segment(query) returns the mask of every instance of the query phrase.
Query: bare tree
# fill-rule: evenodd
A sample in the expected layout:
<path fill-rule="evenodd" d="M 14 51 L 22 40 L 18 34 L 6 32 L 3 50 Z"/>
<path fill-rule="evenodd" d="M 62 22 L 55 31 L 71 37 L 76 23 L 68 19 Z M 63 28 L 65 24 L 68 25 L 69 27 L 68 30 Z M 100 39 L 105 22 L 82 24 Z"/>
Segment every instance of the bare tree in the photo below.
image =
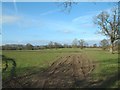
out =
<path fill-rule="evenodd" d="M 85 44 L 85 41 L 82 39 L 78 41 L 80 48 L 83 49 Z"/>
<path fill-rule="evenodd" d="M 78 5 L 78 2 L 74 2 L 74 0 L 65 0 L 65 1 L 61 3 L 62 2 L 58 3 L 58 6 L 62 8 L 62 11 L 66 12 L 70 12 L 72 8 L 72 6 L 76 5 L 77 3 Z"/>
<path fill-rule="evenodd" d="M 51 41 L 48 43 L 48 47 L 50 48 L 53 48 L 54 43 Z"/>
<path fill-rule="evenodd" d="M 63 46 L 64 48 L 68 48 L 70 46 L 68 44 L 64 44 Z"/>
<path fill-rule="evenodd" d="M 27 45 L 26 43 L 26 49 L 29 50 L 33 50 L 33 44 L 32 46 L 29 42 Z"/>
<path fill-rule="evenodd" d="M 105 12 L 102 12 L 94 18 L 94 23 L 98 25 L 98 26 L 101 30 L 100 29 L 100 33 L 108 37 L 109 37 L 111 45 L 110 48 L 110 52 L 113 53 L 113 45 L 116 40 L 120 39 L 119 35 L 118 32 L 119 34 L 118 27 L 119 24 L 118 19 L 119 17 L 118 16 L 117 9 L 113 8 L 115 9 L 111 10 L 111 14 L 108 14 L 110 13 L 103 11 Z"/>
<path fill-rule="evenodd" d="M 78 42 L 79 41 L 75 38 L 72 43 L 72 47 L 75 48 L 77 48 Z"/>
<path fill-rule="evenodd" d="M 55 42 L 54 42 L 54 48 L 57 48 L 55 49 L 60 48 L 63 46 L 59 43 Z"/>
<path fill-rule="evenodd" d="M 97 44 L 93 44 L 93 48 L 97 48 Z"/>

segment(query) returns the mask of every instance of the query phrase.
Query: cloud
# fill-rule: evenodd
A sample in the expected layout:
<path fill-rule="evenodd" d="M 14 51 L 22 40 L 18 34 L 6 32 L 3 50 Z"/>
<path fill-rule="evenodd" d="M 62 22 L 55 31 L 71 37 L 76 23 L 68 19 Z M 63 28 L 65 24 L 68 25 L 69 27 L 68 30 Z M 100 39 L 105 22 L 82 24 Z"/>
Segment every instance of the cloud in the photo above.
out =
<path fill-rule="evenodd" d="M 86 31 L 83 31 L 76 29 L 63 29 L 56 31 L 61 33 L 68 34 L 85 34 L 83 35 L 88 34 Z"/>
<path fill-rule="evenodd" d="M 56 10 L 52 10 L 39 14 L 42 16 L 43 16 L 55 13 L 61 10 L 57 9 Z"/>
<path fill-rule="evenodd" d="M 72 33 L 72 31 L 67 29 L 62 31 L 65 33 Z"/>
<path fill-rule="evenodd" d="M 0 22 L 1 20 L 0 25 L 10 25 L 11 28 L 11 25 L 14 25 L 18 27 L 19 29 L 24 30 L 29 30 L 31 28 L 36 28 L 34 29 L 39 28 L 40 28 L 44 26 L 45 25 L 43 20 L 41 19 L 35 19 L 34 17 L 30 17 L 27 15 L 21 14 L 23 15 L 6 15 L 0 16 Z"/>
<path fill-rule="evenodd" d="M 9 24 L 18 22 L 20 19 L 20 17 L 19 16 L 15 16 L 3 15 L 4 16 L 0 16 L 1 21 L 2 19 L 2 24 L 4 24 L 9 23 Z"/>
<path fill-rule="evenodd" d="M 47 40 L 30 40 L 32 41 L 28 40 L 30 41 L 24 41 L 24 43 L 28 44 L 26 43 L 30 43 L 34 45 L 46 45 L 51 41 Z"/>
<path fill-rule="evenodd" d="M 83 31 L 79 33 L 86 35 L 84 34 L 87 34 L 87 32 L 85 31 Z"/>
<path fill-rule="evenodd" d="M 74 22 L 85 22 L 89 20 L 90 20 L 91 16 L 89 15 L 85 15 L 87 16 L 81 16 L 77 17 L 72 20 Z M 83 20 L 85 21 L 82 21 Z"/>
<path fill-rule="evenodd" d="M 103 11 L 106 11 L 111 14 L 111 10 L 114 8 L 117 8 L 115 7 L 111 7 L 113 8 L 108 8 L 103 10 L 97 11 L 92 11 L 85 13 L 87 14 L 83 16 L 79 16 L 72 19 L 72 22 L 76 24 L 78 24 L 83 27 L 93 27 L 94 23 L 93 25 L 93 18 L 99 14 Z"/>
<path fill-rule="evenodd" d="M 93 21 L 93 17 L 96 15 L 92 14 L 87 14 L 89 15 L 80 16 L 72 19 L 72 23 L 73 23 L 79 27 L 80 28 L 85 28 L 83 29 L 88 28 L 93 28 L 94 24 Z"/>
<path fill-rule="evenodd" d="M 64 21 L 60 21 L 48 20 L 49 21 L 45 21 L 47 22 L 45 23 L 48 29 L 49 28 L 51 30 L 52 30 L 61 34 L 69 34 L 74 35 L 83 34 L 81 35 L 85 34 L 88 34 L 90 32 L 86 31 L 88 29 L 81 27 L 81 23 L 80 25 L 77 25 L 76 23 Z M 89 24 L 85 24 L 86 26 L 85 27 L 89 26 Z M 91 24 L 90 23 L 90 25 L 91 25 Z M 84 31 L 83 32 L 83 30 L 84 30 Z"/>
<path fill-rule="evenodd" d="M 16 40 L 18 41 L 12 40 L 7 41 L 9 40 L 5 41 L 7 40 L 3 40 L 2 45 L 9 44 L 21 44 L 25 45 L 25 44 L 29 43 L 33 45 L 46 45 L 51 41 L 49 40 L 19 40 L 21 41 Z"/>
<path fill-rule="evenodd" d="M 69 34 L 74 33 L 74 31 L 70 29 L 65 28 L 67 29 L 62 28 L 64 29 L 57 30 L 57 32 L 64 33 L 65 34 Z"/>

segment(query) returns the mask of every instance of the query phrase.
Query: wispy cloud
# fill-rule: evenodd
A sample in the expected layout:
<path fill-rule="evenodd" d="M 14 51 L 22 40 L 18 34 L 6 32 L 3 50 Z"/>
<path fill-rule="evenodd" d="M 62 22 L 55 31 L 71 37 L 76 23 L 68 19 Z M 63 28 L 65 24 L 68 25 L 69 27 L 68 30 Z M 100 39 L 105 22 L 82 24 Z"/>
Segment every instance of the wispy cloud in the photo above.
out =
<path fill-rule="evenodd" d="M 72 33 L 74 31 L 67 29 L 63 30 L 64 33 Z"/>
<path fill-rule="evenodd" d="M 19 27 L 17 28 L 20 28 L 22 30 L 26 30 L 31 28 L 35 28 L 36 27 L 37 28 L 45 25 L 43 25 L 44 23 L 40 18 L 39 20 L 32 18 L 27 15 L 3 15 L 1 16 L 0 17 L 0 21 L 3 21 L 1 22 L 0 23 L 0 25 L 7 25 L 5 24 L 9 25 L 13 24 L 14 25 Z"/>
<path fill-rule="evenodd" d="M 72 22 L 78 25 L 80 25 L 80 27 L 88 27 L 86 28 L 91 27 L 93 28 L 94 27 L 93 18 L 103 11 L 108 11 L 106 12 L 111 13 L 111 9 L 114 7 L 103 10 L 99 11 L 95 11 L 87 12 L 86 15 L 82 16 L 79 16 L 72 19 Z"/>
<path fill-rule="evenodd" d="M 12 24 L 10 23 L 15 23 L 20 20 L 20 17 L 19 16 L 15 16 L 3 15 L 4 16 L 0 16 L 0 19 L 2 19 L 2 24 L 6 24 L 7 23 Z"/>
<path fill-rule="evenodd" d="M 56 10 L 52 10 L 45 12 L 44 12 L 39 15 L 43 16 L 55 13 L 61 10 L 57 9 Z"/>
<path fill-rule="evenodd" d="M 2 43 L 3 45 L 6 44 L 24 44 L 24 45 L 28 43 L 29 43 L 33 45 L 45 45 L 49 43 L 51 41 L 49 40 L 25 40 L 19 41 L 11 40 L 7 41 L 5 39 Z"/>
<path fill-rule="evenodd" d="M 72 20 L 74 22 L 80 22 L 84 23 L 88 22 L 91 18 L 91 15 L 87 15 L 85 16 L 81 16 L 77 17 Z"/>
<path fill-rule="evenodd" d="M 70 29 L 66 29 L 68 28 L 64 29 L 63 28 L 59 30 L 56 31 L 58 32 L 66 34 L 70 34 L 74 33 L 74 31 Z"/>
<path fill-rule="evenodd" d="M 94 27 L 93 18 L 94 16 L 95 18 L 96 12 L 91 12 L 91 14 L 88 14 L 83 16 L 79 16 L 72 19 L 72 23 L 76 24 L 77 25 L 81 28 L 85 28 L 83 29 L 88 28 L 93 28 Z M 90 13 L 90 12 L 89 11 L 89 13 Z"/>

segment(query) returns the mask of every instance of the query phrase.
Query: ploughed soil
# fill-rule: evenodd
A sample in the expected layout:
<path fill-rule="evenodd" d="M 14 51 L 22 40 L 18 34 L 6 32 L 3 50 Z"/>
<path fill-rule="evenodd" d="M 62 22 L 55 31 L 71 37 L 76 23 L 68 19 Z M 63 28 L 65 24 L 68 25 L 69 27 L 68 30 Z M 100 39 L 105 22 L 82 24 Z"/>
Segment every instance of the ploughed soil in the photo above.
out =
<path fill-rule="evenodd" d="M 38 73 L 22 77 L 15 78 L 12 80 L 8 81 L 3 84 L 3 87 L 7 87 L 20 88 L 73 88 L 78 87 L 82 88 L 87 87 L 92 87 L 92 85 L 90 81 L 91 73 L 95 68 L 95 64 L 92 59 L 91 61 L 86 55 L 80 54 L 71 54 L 66 56 L 60 57 L 54 62 L 51 65 L 48 69 L 42 72 L 38 72 Z"/>

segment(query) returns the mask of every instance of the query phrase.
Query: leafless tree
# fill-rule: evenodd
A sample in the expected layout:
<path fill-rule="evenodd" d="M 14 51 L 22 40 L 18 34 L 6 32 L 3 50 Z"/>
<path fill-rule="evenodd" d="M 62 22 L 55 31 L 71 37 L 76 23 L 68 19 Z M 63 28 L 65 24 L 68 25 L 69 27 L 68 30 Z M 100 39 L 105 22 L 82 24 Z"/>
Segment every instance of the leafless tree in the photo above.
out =
<path fill-rule="evenodd" d="M 75 48 L 77 48 L 78 44 L 78 40 L 75 38 L 72 43 L 72 47 Z"/>
<path fill-rule="evenodd" d="M 107 11 L 104 11 L 100 13 L 100 14 L 95 17 L 94 18 L 94 24 L 95 22 L 96 26 L 97 24 L 100 29 L 100 33 L 108 37 L 109 37 L 111 45 L 110 46 L 110 52 L 113 53 L 113 46 L 115 41 L 119 39 L 120 39 L 118 27 L 120 23 L 120 22 L 118 22 L 119 17 L 118 16 L 118 11 L 117 10 L 119 9 L 115 8 L 114 9 L 113 8 L 109 14 Z"/>
<path fill-rule="evenodd" d="M 85 41 L 82 39 L 78 41 L 80 48 L 83 49 L 85 45 Z"/>
<path fill-rule="evenodd" d="M 49 49 L 50 48 L 53 48 L 54 44 L 51 40 L 48 44 Z"/>
<path fill-rule="evenodd" d="M 67 12 L 69 13 L 74 5 L 78 4 L 78 2 L 74 2 L 74 0 L 66 0 L 63 2 L 57 3 L 60 8 L 62 8 L 61 12 L 62 11 Z"/>

